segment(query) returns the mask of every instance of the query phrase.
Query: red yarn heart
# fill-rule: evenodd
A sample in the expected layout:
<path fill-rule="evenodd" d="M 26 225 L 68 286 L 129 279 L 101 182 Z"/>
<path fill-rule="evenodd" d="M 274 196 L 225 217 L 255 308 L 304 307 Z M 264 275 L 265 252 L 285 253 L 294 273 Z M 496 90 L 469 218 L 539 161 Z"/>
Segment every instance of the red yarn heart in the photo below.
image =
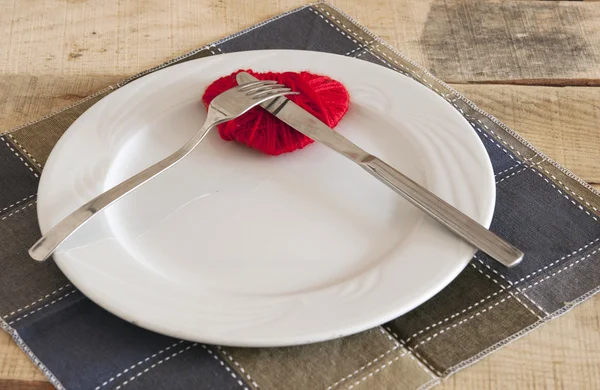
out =
<path fill-rule="evenodd" d="M 341 83 L 326 76 L 312 74 L 308 72 L 261 73 L 245 70 L 250 74 L 261 80 L 274 80 L 301 94 L 287 97 L 332 128 L 336 126 L 348 110 L 349 102 L 349 95 L 346 89 Z M 220 137 L 227 141 L 234 140 L 269 155 L 277 155 L 303 148 L 314 141 L 289 126 L 260 107 L 255 107 L 237 119 L 226 122 L 218 126 Z M 206 106 L 219 94 L 237 85 L 235 77 L 240 70 L 227 76 L 220 78 L 207 87 L 203 96 L 203 101 Z"/>

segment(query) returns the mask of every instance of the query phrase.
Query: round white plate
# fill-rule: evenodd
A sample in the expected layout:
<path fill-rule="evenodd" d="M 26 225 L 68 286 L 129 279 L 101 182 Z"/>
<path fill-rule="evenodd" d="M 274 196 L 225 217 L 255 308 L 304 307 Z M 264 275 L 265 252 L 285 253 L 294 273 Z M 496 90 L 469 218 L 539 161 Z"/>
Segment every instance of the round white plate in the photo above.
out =
<path fill-rule="evenodd" d="M 216 130 L 185 160 L 98 215 L 61 246 L 53 259 L 77 288 L 102 307 L 128 321 L 163 334 L 194 341 L 241 346 L 279 346 L 315 342 L 352 334 L 381 324 L 411 310 L 445 287 L 465 266 L 476 251 L 351 162 L 318 143 L 280 157 L 269 157 L 235 143 L 221 140 Z M 308 71 L 327 75 L 345 84 L 351 96 L 350 110 L 335 130 L 406 174 L 487 227 L 491 221 L 495 198 L 494 175 L 485 149 L 468 122 L 442 98 L 415 81 L 379 65 L 342 56 L 306 51 L 254 51 L 213 56 L 172 66 L 139 79 L 111 93 L 78 118 L 55 146 L 43 171 L 38 196 L 39 221 L 43 233 L 88 200 L 175 151 L 199 129 L 206 115 L 200 99 L 206 86 L 219 77 L 242 68 L 258 71 Z"/>

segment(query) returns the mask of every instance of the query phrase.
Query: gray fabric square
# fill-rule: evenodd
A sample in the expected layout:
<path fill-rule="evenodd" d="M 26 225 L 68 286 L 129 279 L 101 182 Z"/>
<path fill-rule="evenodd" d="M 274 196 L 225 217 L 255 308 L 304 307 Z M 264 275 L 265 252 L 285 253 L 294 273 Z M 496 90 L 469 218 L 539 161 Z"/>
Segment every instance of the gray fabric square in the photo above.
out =
<path fill-rule="evenodd" d="M 322 51 L 331 53 L 344 54 L 356 48 L 358 44 L 336 30 L 332 23 L 316 14 L 312 8 L 305 8 L 270 23 L 268 28 L 260 28 L 249 31 L 233 39 L 225 41 L 219 45 L 224 53 L 249 50 L 280 49 L 294 49 L 301 50 Z"/>
<path fill-rule="evenodd" d="M 582 247 L 595 241 L 600 237 L 600 224 L 597 217 L 575 204 L 572 198 L 558 188 L 535 169 L 517 169 L 514 174 L 498 183 L 496 207 L 491 229 L 526 253 L 522 263 L 513 268 L 500 267 L 486 255 L 481 254 L 481 259 L 489 266 L 513 282 L 521 282 L 520 279 L 525 278 L 549 265 L 556 266 L 559 259 Z"/>
<path fill-rule="evenodd" d="M 412 348 L 429 362 L 441 373 L 477 355 L 491 346 L 504 340 L 538 321 L 539 319 L 513 297 L 509 295 L 487 304 L 474 313 L 441 328 L 430 338 L 422 340 Z"/>
<path fill-rule="evenodd" d="M 573 306 L 580 297 L 587 293 L 596 289 L 600 284 L 600 245 L 590 247 L 585 251 L 578 252 L 567 261 L 565 261 L 553 268 L 552 272 L 542 275 L 538 278 L 530 279 L 520 285 L 524 295 L 541 307 L 549 314 L 562 310 L 565 307 L 569 308 Z"/>

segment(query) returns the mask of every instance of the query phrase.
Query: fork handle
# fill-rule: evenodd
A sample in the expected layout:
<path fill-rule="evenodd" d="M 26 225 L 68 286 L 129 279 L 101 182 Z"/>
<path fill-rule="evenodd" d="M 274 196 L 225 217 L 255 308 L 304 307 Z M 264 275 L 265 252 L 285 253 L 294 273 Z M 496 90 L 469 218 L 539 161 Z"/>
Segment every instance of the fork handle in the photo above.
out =
<path fill-rule="evenodd" d="M 509 268 L 516 265 L 522 260 L 524 253 L 499 237 L 443 200 L 376 157 L 369 155 L 360 162 L 361 167 L 430 216 L 444 225 L 468 242 Z"/>
<path fill-rule="evenodd" d="M 216 123 L 212 120 L 207 120 L 201 129 L 183 146 L 178 150 L 172 154 L 135 175 L 106 191 L 89 201 L 66 217 L 40 238 L 29 250 L 29 254 L 34 260 L 43 261 L 49 258 L 59 245 L 83 225 L 102 210 L 148 181 L 170 168 L 180 161 L 186 156 L 202 141 L 209 131 Z"/>

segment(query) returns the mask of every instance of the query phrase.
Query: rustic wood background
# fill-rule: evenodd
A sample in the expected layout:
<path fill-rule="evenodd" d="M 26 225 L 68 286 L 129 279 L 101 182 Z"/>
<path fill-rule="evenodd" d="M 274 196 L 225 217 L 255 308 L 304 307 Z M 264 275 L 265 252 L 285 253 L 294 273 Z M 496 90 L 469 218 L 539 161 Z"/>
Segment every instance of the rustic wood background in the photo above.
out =
<path fill-rule="evenodd" d="M 337 0 L 331 1 L 388 42 L 464 93 L 476 103 L 515 129 L 548 155 L 600 189 L 600 2 L 567 1 L 437 0 Z M 67 105 L 119 80 L 204 44 L 306 3 L 300 0 L 146 0 L 105 0 L 39 0 L 35 1 L 0 0 L 0 133 Z M 600 298 L 596 297 L 449 379 L 439 389 L 600 389 Z M 52 389 L 42 375 L 4 333 L 0 331 L 0 389 Z"/>

